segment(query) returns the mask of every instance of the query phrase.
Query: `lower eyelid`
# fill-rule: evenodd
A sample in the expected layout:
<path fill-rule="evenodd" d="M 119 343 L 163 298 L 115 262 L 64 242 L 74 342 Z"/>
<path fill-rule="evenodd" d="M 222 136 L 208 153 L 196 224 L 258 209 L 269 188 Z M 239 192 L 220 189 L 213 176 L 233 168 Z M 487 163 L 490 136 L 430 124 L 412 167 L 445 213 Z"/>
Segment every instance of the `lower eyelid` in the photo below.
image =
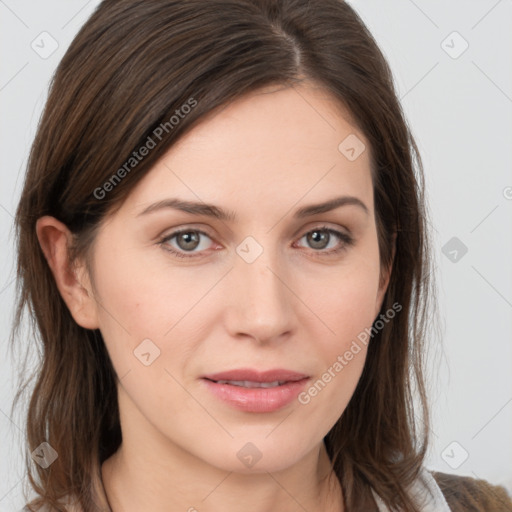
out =
<path fill-rule="evenodd" d="M 350 235 L 334 229 L 326 227 L 317 227 L 303 233 L 297 240 L 301 240 L 305 236 L 314 231 L 324 231 L 338 238 L 341 246 L 327 250 L 310 250 L 318 255 L 327 255 L 341 251 L 354 243 L 354 239 Z M 168 242 L 183 233 L 190 232 L 194 232 L 206 237 L 213 241 L 215 240 L 206 232 L 196 229 L 188 229 L 176 231 L 163 238 L 159 243 L 164 249 L 171 253 L 183 258 L 201 257 L 207 250 L 196 252 L 189 252 L 181 250 L 178 250 L 168 244 Z"/>
<path fill-rule="evenodd" d="M 178 230 L 162 238 L 159 243 L 164 246 L 169 246 L 169 242 L 174 239 L 182 233 L 193 232 L 208 238 L 213 241 L 213 238 L 205 232 L 197 229 L 186 229 L 182 230 Z M 192 252 L 189 252 L 181 250 L 179 251 L 171 246 L 171 248 L 167 247 L 163 247 L 167 250 L 171 252 L 185 255 L 191 254 L 192 255 L 196 253 Z M 201 251 L 196 254 L 202 253 L 206 251 Z"/>
<path fill-rule="evenodd" d="M 324 227 L 318 227 L 310 230 L 304 233 L 298 240 L 300 240 L 305 236 L 312 232 L 317 231 L 321 231 L 329 233 L 330 236 L 335 236 L 339 241 L 338 247 L 333 248 L 326 250 L 317 250 L 311 249 L 313 253 L 315 253 L 319 255 L 335 253 L 346 248 L 354 243 L 353 237 L 346 233 L 336 230 L 332 228 Z"/>

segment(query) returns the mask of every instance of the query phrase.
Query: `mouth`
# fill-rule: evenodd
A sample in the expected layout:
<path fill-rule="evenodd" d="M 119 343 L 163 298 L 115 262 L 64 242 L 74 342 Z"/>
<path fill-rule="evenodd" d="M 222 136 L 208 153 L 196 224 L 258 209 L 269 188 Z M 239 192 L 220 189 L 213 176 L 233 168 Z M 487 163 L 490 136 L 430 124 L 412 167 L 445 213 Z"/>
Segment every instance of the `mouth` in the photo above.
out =
<path fill-rule="evenodd" d="M 233 407 L 246 412 L 266 413 L 276 411 L 290 404 L 297 396 L 311 377 L 307 375 L 287 370 L 271 370 L 263 372 L 249 369 L 241 369 L 204 376 L 200 379 L 205 383 L 207 389 L 217 398 Z"/>
<path fill-rule="evenodd" d="M 285 369 L 273 369 L 262 371 L 249 368 L 240 368 L 212 374 L 208 374 L 201 377 L 215 382 L 232 383 L 235 385 L 245 385 L 245 383 L 266 384 L 279 385 L 286 382 L 294 382 L 308 377 L 308 375 L 291 370 Z"/>
<path fill-rule="evenodd" d="M 214 381 L 216 380 L 206 379 L 219 384 L 225 384 L 247 388 L 272 388 L 283 385 L 291 381 L 280 381 L 266 382 L 244 381 L 238 381 L 222 380 Z"/>

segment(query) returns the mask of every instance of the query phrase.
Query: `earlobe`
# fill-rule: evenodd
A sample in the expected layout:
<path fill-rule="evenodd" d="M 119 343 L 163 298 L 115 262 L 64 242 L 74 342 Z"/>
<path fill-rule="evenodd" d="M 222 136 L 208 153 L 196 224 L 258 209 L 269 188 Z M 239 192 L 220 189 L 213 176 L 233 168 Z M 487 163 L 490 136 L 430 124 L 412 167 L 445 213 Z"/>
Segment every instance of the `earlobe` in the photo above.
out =
<path fill-rule="evenodd" d="M 38 219 L 36 223 L 36 231 L 39 243 L 54 277 L 58 289 L 72 316 L 79 325 L 88 329 L 99 329 L 96 303 L 90 286 L 82 281 L 89 281 L 83 267 L 76 267 L 69 259 L 69 250 L 74 237 L 65 224 L 50 216 L 45 216 Z"/>

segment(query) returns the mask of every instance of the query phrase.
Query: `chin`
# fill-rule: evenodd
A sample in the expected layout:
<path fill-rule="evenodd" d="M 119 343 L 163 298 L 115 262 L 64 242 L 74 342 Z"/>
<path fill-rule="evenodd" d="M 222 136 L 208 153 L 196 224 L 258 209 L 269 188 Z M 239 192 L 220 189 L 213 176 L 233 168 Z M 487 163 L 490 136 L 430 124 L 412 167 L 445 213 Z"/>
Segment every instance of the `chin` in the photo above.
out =
<path fill-rule="evenodd" d="M 289 437 L 286 441 L 276 436 L 272 442 L 264 437 L 268 435 L 268 429 L 260 438 L 254 437 L 252 441 L 246 435 L 244 440 L 236 439 L 232 440 L 229 446 L 219 444 L 218 449 L 212 452 L 210 447 L 208 455 L 204 452 L 201 458 L 210 464 L 226 471 L 244 474 L 275 473 L 286 469 L 299 462 L 301 458 L 305 456 L 309 450 L 305 450 L 303 440 L 298 439 L 294 440 Z"/>

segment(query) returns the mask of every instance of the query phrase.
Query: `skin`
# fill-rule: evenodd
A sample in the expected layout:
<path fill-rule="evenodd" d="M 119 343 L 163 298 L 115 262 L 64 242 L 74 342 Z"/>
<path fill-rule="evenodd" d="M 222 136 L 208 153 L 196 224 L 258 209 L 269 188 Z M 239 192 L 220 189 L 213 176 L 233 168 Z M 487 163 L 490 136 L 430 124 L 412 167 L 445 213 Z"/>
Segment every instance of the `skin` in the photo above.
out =
<path fill-rule="evenodd" d="M 71 267 L 67 258 L 68 229 L 52 216 L 39 219 L 36 231 L 61 293 L 77 323 L 88 329 L 100 328 L 119 380 L 118 391 L 123 442 L 118 452 L 102 465 L 102 478 L 111 507 L 115 511 L 239 511 L 242 500 L 246 512 L 343 510 L 342 492 L 337 479 L 326 479 L 332 470 L 322 440 L 346 408 L 362 372 L 366 356 L 365 346 L 306 406 L 296 400 L 278 411 L 267 413 L 242 412 L 226 404 L 206 390 L 200 375 L 241 367 L 261 369 L 285 368 L 308 374 L 314 383 L 342 355 L 356 338 L 378 315 L 390 276 L 379 289 L 380 262 L 374 212 L 369 146 L 363 135 L 350 123 L 350 117 L 328 93 L 310 83 L 293 88 L 269 87 L 239 99 L 203 121 L 176 144 L 135 187 L 120 209 L 102 225 L 92 249 L 91 276 L 83 263 Z M 149 205 L 171 197 L 214 204 L 236 213 L 237 221 L 225 221 L 166 208 L 138 216 Z M 323 202 L 341 195 L 356 196 L 367 206 L 368 213 L 354 204 L 302 219 L 292 218 L 297 208 Z M 179 228 L 200 229 L 206 232 L 192 251 L 200 256 L 187 259 L 171 255 L 166 246 L 186 254 L 186 240 L 159 241 Z M 355 241 L 336 254 L 325 253 L 345 243 L 332 234 L 322 247 L 304 235 L 324 226 L 349 234 Z M 368 148 L 355 160 L 350 162 L 337 147 L 350 134 L 356 134 Z M 147 338 L 160 349 L 160 355 L 147 367 L 134 356 L 134 349 Z M 235 250 L 250 235 L 264 251 L 253 263 L 246 262 Z M 236 453 L 250 441 L 263 456 L 251 469 L 242 464 Z"/>

